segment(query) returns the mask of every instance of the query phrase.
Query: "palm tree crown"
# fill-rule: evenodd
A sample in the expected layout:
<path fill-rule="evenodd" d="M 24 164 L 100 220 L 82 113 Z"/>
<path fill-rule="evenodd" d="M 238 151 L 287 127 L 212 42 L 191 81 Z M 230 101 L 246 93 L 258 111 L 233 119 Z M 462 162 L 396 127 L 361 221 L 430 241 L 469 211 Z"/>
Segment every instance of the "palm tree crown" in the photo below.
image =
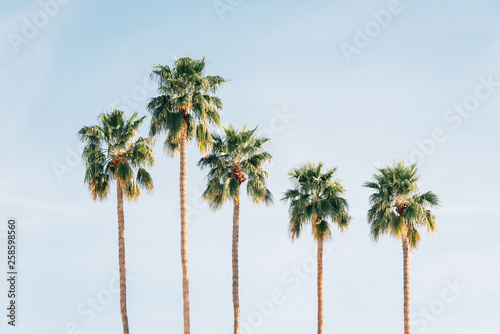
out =
<path fill-rule="evenodd" d="M 410 249 L 417 247 L 421 239 L 418 229 L 420 227 L 424 227 L 429 231 L 436 231 L 436 218 L 429 209 L 439 205 L 439 197 L 432 192 L 420 193 L 420 189 L 417 183 L 419 179 L 416 163 L 406 167 L 403 160 L 395 163 L 393 167 L 377 168 L 378 173 L 374 175 L 374 181 L 365 183 L 364 186 L 376 191 L 370 196 L 371 207 L 368 212 L 368 219 L 371 229 L 371 235 L 374 240 L 378 240 L 381 235 L 386 234 L 390 235 L 401 240 L 405 239 L 408 241 Z"/>
<path fill-rule="evenodd" d="M 292 239 L 298 238 L 301 234 L 305 225 L 311 223 L 314 239 L 323 241 L 331 236 L 331 229 L 327 219 L 335 221 L 340 230 L 347 230 L 351 219 L 348 213 L 348 204 L 346 200 L 343 196 L 345 191 L 340 182 L 334 178 L 336 168 L 322 172 L 323 163 L 316 164 L 309 162 L 296 169 L 293 169 L 288 173 L 294 187 L 291 189 L 287 190 L 282 200 L 290 203 L 289 212 L 290 216 L 289 231 Z"/>
<path fill-rule="evenodd" d="M 186 137 L 188 141 L 194 138 L 202 155 L 210 148 L 211 140 L 209 129 L 210 125 L 220 126 L 220 115 L 223 105 L 220 99 L 209 94 L 214 94 L 228 81 L 220 76 L 209 76 L 205 75 L 207 64 L 204 58 L 197 60 L 187 57 L 176 59 L 173 67 L 158 65 L 153 68 L 151 78 L 156 79 L 159 85 L 158 90 L 160 95 L 151 99 L 147 107 L 152 116 L 150 131 L 150 137 L 154 138 L 158 134 L 164 132 L 168 134 L 164 144 L 166 151 L 172 155 L 178 153 L 180 146 L 183 125 L 187 124 Z"/>
<path fill-rule="evenodd" d="M 246 125 L 240 131 L 236 130 L 233 126 L 229 125 L 224 128 L 225 137 L 222 137 L 216 133 L 212 134 L 213 140 L 212 153 L 202 158 L 198 163 L 199 166 L 209 168 L 207 187 L 202 196 L 209 202 L 210 207 L 215 210 L 221 208 L 225 201 L 229 199 L 239 198 L 239 193 L 240 185 L 248 180 L 246 189 L 247 193 L 254 203 L 260 203 L 271 204 L 273 201 L 273 197 L 266 185 L 268 174 L 264 169 L 264 164 L 272 162 L 272 156 L 265 150 L 263 146 L 270 139 L 263 137 L 254 136 L 256 129 L 246 131 Z"/>
<path fill-rule="evenodd" d="M 102 200 L 108 196 L 110 184 L 115 179 L 122 184 L 124 195 L 130 200 L 136 200 L 141 194 L 141 188 L 151 191 L 153 190 L 153 180 L 145 168 L 153 166 L 155 160 L 152 148 L 148 139 L 144 138 L 135 139 L 139 128 L 146 117 L 138 118 L 135 112 L 129 120 L 121 110 L 114 109 L 107 113 L 100 113 L 99 118 L 99 125 L 85 126 L 79 131 L 80 138 L 85 144 L 82 156 L 86 166 L 85 181 L 94 199 Z M 133 176 L 136 169 L 136 177 Z"/>

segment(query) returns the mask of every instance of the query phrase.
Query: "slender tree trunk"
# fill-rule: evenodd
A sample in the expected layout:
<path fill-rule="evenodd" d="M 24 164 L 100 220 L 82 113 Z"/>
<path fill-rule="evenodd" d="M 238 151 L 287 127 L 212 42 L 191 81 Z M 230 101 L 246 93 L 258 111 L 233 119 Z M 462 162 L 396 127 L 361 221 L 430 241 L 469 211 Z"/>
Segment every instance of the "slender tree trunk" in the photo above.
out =
<path fill-rule="evenodd" d="M 188 264 L 187 241 L 187 205 L 186 182 L 186 176 L 187 134 L 187 125 L 184 124 L 181 131 L 180 148 L 180 200 L 181 222 L 181 258 L 183 281 L 182 280 L 183 294 L 183 306 L 184 328 L 184 334 L 190 334 L 189 298 L 189 271 Z"/>
<path fill-rule="evenodd" d="M 402 243 L 403 245 L 404 270 L 404 334 L 410 334 L 410 293 L 409 270 L 409 251 L 408 242 L 406 238 L 404 238 Z"/>
<path fill-rule="evenodd" d="M 323 298 L 323 241 L 322 239 L 318 239 L 317 260 L 317 284 L 318 306 L 318 334 L 323 334 L 323 319 L 324 315 Z"/>
<path fill-rule="evenodd" d="M 127 309 L 126 302 L 126 279 L 125 256 L 125 246 L 124 223 L 123 198 L 123 191 L 121 182 L 117 180 L 117 203 L 118 223 L 119 239 L 118 237 L 119 245 L 119 261 L 120 283 L 120 304 L 123 327 L 124 334 L 129 334 L 129 329 Z"/>
<path fill-rule="evenodd" d="M 233 297 L 234 319 L 234 334 L 239 334 L 240 330 L 240 316 L 239 293 L 239 277 L 238 258 L 239 236 L 239 196 L 234 199 L 233 217 L 232 256 L 232 287 Z"/>

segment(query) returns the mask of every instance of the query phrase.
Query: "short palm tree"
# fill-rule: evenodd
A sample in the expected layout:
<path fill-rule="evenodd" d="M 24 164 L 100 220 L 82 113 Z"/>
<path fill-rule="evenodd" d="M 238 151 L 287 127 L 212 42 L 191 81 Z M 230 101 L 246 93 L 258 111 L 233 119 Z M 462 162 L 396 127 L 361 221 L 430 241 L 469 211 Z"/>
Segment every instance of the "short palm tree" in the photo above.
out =
<path fill-rule="evenodd" d="M 418 184 L 419 177 L 416 163 L 406 167 L 403 160 L 391 166 L 377 169 L 378 173 L 374 174 L 374 181 L 365 183 L 364 186 L 375 191 L 370 197 L 371 207 L 368 212 L 368 221 L 370 225 L 372 239 L 377 241 L 381 235 L 389 235 L 401 241 L 403 250 L 404 266 L 404 334 L 410 334 L 410 301 L 409 278 L 409 252 L 420 244 L 421 237 L 417 228 L 424 227 L 430 232 L 436 231 L 436 218 L 429 209 L 439 205 L 439 197 L 431 192 L 421 193 Z"/>
<path fill-rule="evenodd" d="M 252 201 L 257 204 L 262 203 L 269 204 L 273 202 L 271 193 L 265 185 L 269 175 L 264 169 L 264 164 L 272 162 L 272 156 L 264 149 L 264 145 L 270 139 L 262 137 L 255 136 L 256 129 L 247 131 L 245 126 L 239 131 L 230 126 L 224 127 L 225 138 L 213 133 L 213 144 L 212 152 L 199 161 L 199 166 L 209 168 L 207 187 L 203 194 L 204 198 L 213 210 L 220 209 L 226 201 L 231 200 L 233 204 L 232 267 L 232 278 L 234 321 L 234 334 L 238 334 L 240 330 L 239 281 L 238 255 L 239 239 L 240 186 L 248 179 L 246 190 Z"/>
<path fill-rule="evenodd" d="M 170 155 L 180 154 L 180 194 L 181 228 L 181 259 L 182 269 L 184 334 L 190 333 L 189 305 L 189 274 L 187 248 L 187 205 L 186 182 L 186 155 L 188 141 L 194 141 L 197 145 L 200 152 L 204 155 L 210 147 L 211 142 L 210 125 L 220 126 L 220 115 L 223 105 L 220 99 L 213 95 L 228 81 L 220 76 L 209 76 L 205 74 L 207 67 L 205 59 L 197 60 L 187 57 L 176 59 L 173 67 L 158 65 L 153 68 L 151 77 L 157 80 L 159 96 L 152 98 L 149 102 L 147 107 L 152 117 L 150 129 L 150 138 L 154 139 L 159 134 L 166 133 L 166 139 L 163 146 Z"/>
<path fill-rule="evenodd" d="M 324 315 L 323 304 L 323 246 L 326 239 L 330 238 L 332 234 L 329 220 L 335 223 L 342 232 L 348 228 L 351 219 L 348 213 L 349 207 L 344 195 L 345 191 L 341 184 L 341 182 L 335 179 L 336 167 L 322 172 L 323 163 L 316 164 L 308 162 L 298 168 L 290 170 L 289 175 L 291 181 L 293 185 L 292 189 L 287 190 L 282 200 L 289 203 L 289 212 L 290 216 L 289 225 L 289 232 L 292 239 L 299 238 L 306 224 L 311 224 L 313 237 L 317 243 L 317 286 L 318 308 L 318 334 L 323 334 L 323 321 Z"/>
<path fill-rule="evenodd" d="M 128 334 L 129 330 L 126 300 L 125 238 L 123 202 L 123 197 L 135 201 L 141 195 L 141 188 L 149 191 L 153 191 L 153 181 L 146 169 L 154 164 L 155 159 L 148 139 L 142 138 L 136 139 L 139 127 L 146 117 L 138 118 L 135 112 L 129 120 L 121 110 L 114 109 L 110 112 L 99 114 L 99 124 L 91 126 L 84 126 L 79 132 L 80 139 L 85 143 L 82 157 L 86 167 L 84 182 L 89 189 L 94 200 L 103 200 L 108 196 L 111 183 L 115 180 L 117 189 L 117 200 L 119 255 L 120 285 L 120 304 L 124 334 Z"/>

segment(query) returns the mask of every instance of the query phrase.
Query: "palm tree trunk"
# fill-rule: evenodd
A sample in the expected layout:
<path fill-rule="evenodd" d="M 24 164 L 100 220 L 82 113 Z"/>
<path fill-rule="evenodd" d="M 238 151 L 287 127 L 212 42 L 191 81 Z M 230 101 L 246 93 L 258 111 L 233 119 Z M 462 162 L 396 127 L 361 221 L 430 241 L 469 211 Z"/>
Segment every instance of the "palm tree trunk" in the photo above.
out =
<path fill-rule="evenodd" d="M 187 242 L 187 203 L 186 182 L 186 178 L 187 170 L 186 172 L 187 138 L 187 124 L 184 124 L 181 131 L 180 148 L 180 200 L 181 222 L 181 258 L 183 281 L 182 280 L 183 294 L 183 306 L 184 328 L 184 334 L 190 334 L 189 302 L 189 270 L 188 265 Z"/>
<path fill-rule="evenodd" d="M 233 297 L 234 319 L 234 334 L 239 334 L 240 330 L 240 316 L 239 293 L 239 277 L 238 258 L 239 236 L 239 194 L 234 200 L 233 216 L 232 257 L 232 287 Z"/>
<path fill-rule="evenodd" d="M 318 306 L 318 334 L 323 334 L 323 318 L 324 314 L 323 299 L 323 241 L 322 239 L 318 239 L 317 260 L 317 284 Z"/>
<path fill-rule="evenodd" d="M 404 334 L 410 334 L 410 293 L 409 270 L 409 251 L 408 242 L 406 238 L 404 238 L 402 244 L 403 242 L 403 247 L 404 269 Z"/>
<path fill-rule="evenodd" d="M 117 180 L 117 211 L 118 215 L 119 247 L 119 260 L 120 282 L 120 304 L 123 327 L 124 334 L 129 334 L 129 329 L 127 309 L 126 302 L 126 280 L 125 257 L 125 246 L 124 223 L 123 198 L 123 191 L 121 182 Z"/>

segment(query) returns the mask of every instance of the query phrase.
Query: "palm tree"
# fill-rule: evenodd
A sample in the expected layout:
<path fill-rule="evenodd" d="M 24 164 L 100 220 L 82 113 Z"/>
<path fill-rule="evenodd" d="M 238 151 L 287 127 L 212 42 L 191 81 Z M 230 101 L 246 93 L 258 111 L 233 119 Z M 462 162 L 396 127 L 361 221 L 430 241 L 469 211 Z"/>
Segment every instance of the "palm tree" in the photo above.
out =
<path fill-rule="evenodd" d="M 403 250 L 404 266 L 404 334 L 410 334 L 410 302 L 409 279 L 409 252 L 418 246 L 421 240 L 418 228 L 423 226 L 430 232 L 436 231 L 436 218 L 429 209 L 439 205 L 439 197 L 431 192 L 421 193 L 417 183 L 420 177 L 416 165 L 405 166 L 403 160 L 395 162 L 393 167 L 378 168 L 373 182 L 366 182 L 364 186 L 375 191 L 370 197 L 371 207 L 368 212 L 368 221 L 370 225 L 372 239 L 378 241 L 381 235 L 387 234 L 401 241 Z"/>
<path fill-rule="evenodd" d="M 317 286 L 318 308 L 318 334 L 323 334 L 323 246 L 326 239 L 330 238 L 332 234 L 330 224 L 328 219 L 337 224 L 338 228 L 342 231 L 346 230 L 349 226 L 350 220 L 348 204 L 346 200 L 343 196 L 345 191 L 341 184 L 341 182 L 335 179 L 336 168 L 330 169 L 322 172 L 323 163 L 316 164 L 309 162 L 298 168 L 290 170 L 289 175 L 293 188 L 286 191 L 282 200 L 290 203 L 289 212 L 290 217 L 289 224 L 289 232 L 292 240 L 300 236 L 306 224 L 311 224 L 313 236 L 317 243 Z"/>
<path fill-rule="evenodd" d="M 240 330 L 239 281 L 238 257 L 239 235 L 240 187 L 247 179 L 247 194 L 255 204 L 263 203 L 268 204 L 273 202 L 272 195 L 265 185 L 269 175 L 264 169 L 264 164 L 273 161 L 271 156 L 262 146 L 270 139 L 254 136 L 256 129 L 247 131 L 245 126 L 239 131 L 230 126 L 224 127 L 225 138 L 213 133 L 213 146 L 211 154 L 204 157 L 199 161 L 198 166 L 209 168 L 207 187 L 203 194 L 204 199 L 208 202 L 210 207 L 214 210 L 220 209 L 227 200 L 232 200 L 233 204 L 232 267 L 232 283 L 234 318 L 234 334 L 238 334 Z"/>
<path fill-rule="evenodd" d="M 94 200 L 102 200 L 108 197 L 110 184 L 116 181 L 117 193 L 118 233 L 119 249 L 120 289 L 120 304 L 124 334 L 128 334 L 129 330 L 126 300 L 125 238 L 123 203 L 124 196 L 129 200 L 137 200 L 141 193 L 141 188 L 153 192 L 153 180 L 145 168 L 153 166 L 155 159 L 148 139 L 142 138 L 135 139 L 139 128 L 146 117 L 138 118 L 135 112 L 129 120 L 121 110 L 114 109 L 107 113 L 100 113 L 99 118 L 99 124 L 91 126 L 84 126 L 79 132 L 80 139 L 85 145 L 82 156 L 86 169 L 84 182 L 89 189 Z"/>
<path fill-rule="evenodd" d="M 214 94 L 228 81 L 220 76 L 211 76 L 205 75 L 207 67 L 205 59 L 197 60 L 186 57 L 175 59 L 173 68 L 160 65 L 155 66 L 151 74 L 152 79 L 157 79 L 159 96 L 152 98 L 149 102 L 147 107 L 152 116 L 150 131 L 150 138 L 154 138 L 161 133 L 167 134 L 164 144 L 165 149 L 171 156 L 180 153 L 180 200 L 181 222 L 181 258 L 182 270 L 184 333 L 190 334 L 189 303 L 189 276 L 187 248 L 186 157 L 186 149 L 188 141 L 194 140 L 202 154 L 206 153 L 211 144 L 211 135 L 209 131 L 211 125 L 220 126 L 220 115 L 223 105 L 219 98 L 209 94 Z"/>

